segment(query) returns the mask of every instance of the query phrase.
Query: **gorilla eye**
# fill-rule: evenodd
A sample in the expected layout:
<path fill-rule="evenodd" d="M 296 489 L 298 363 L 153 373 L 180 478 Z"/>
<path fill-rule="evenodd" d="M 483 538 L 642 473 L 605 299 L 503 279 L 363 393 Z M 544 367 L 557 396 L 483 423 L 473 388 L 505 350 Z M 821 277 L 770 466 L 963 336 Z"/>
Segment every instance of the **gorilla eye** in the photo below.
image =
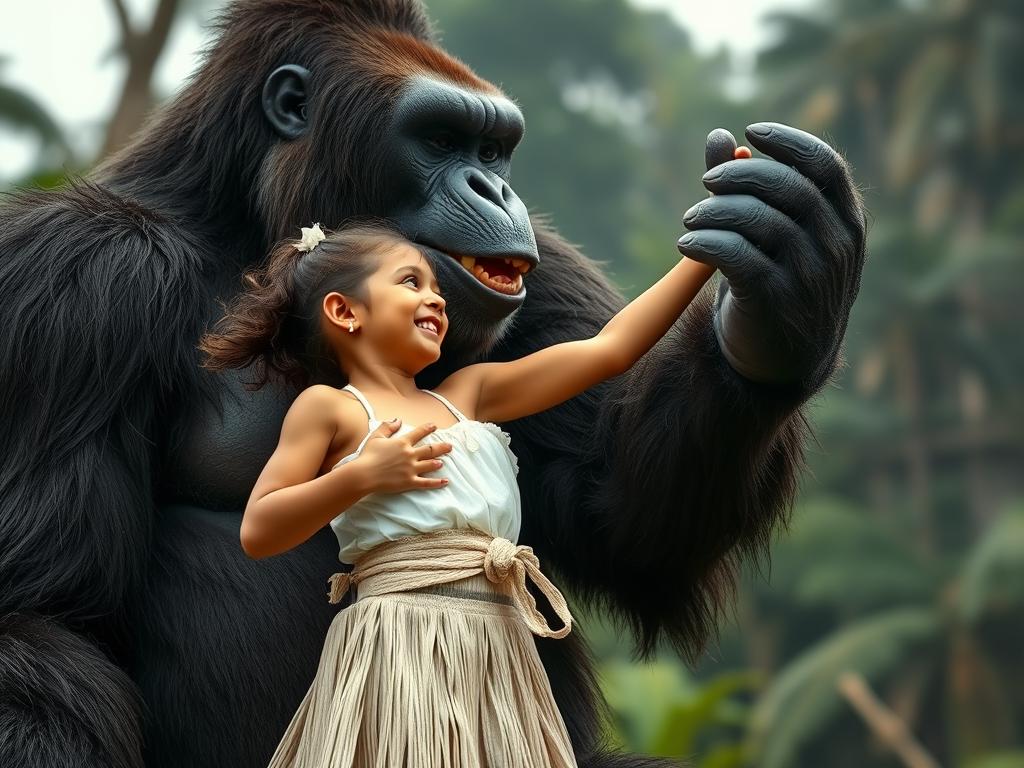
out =
<path fill-rule="evenodd" d="M 500 154 L 500 145 L 496 142 L 489 142 L 481 147 L 480 156 L 481 161 L 488 163 L 496 161 Z"/>
<path fill-rule="evenodd" d="M 446 134 L 438 134 L 431 139 L 432 142 L 440 148 L 447 151 L 452 150 L 456 147 L 455 146 L 451 139 L 450 135 Z"/>

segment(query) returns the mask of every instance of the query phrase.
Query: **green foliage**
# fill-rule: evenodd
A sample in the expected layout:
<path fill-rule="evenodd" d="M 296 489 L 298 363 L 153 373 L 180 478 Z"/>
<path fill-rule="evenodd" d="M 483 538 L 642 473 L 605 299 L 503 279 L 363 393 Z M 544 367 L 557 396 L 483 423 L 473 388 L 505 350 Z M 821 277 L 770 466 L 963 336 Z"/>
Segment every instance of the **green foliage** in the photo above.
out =
<path fill-rule="evenodd" d="M 43 107 L 32 97 L 19 89 L 0 83 L 0 123 L 17 130 L 26 130 L 34 134 L 45 144 L 50 144 L 66 149 L 66 143 L 61 130 L 55 121 Z M 6 58 L 0 56 L 0 73 L 8 62 Z"/>
<path fill-rule="evenodd" d="M 911 656 L 939 639 L 940 619 L 933 610 L 926 608 L 904 608 L 881 613 L 841 629 L 818 646 L 798 657 L 779 673 L 757 703 L 750 724 L 751 740 L 757 754 L 759 768 L 789 768 L 799 764 L 800 748 L 824 731 L 847 708 L 837 689 L 837 681 L 844 672 L 856 671 L 870 681 L 877 680 L 899 669 Z"/>
<path fill-rule="evenodd" d="M 61 129 L 51 115 L 30 95 L 19 89 L 0 82 L 0 127 L 17 132 L 26 132 L 39 140 L 39 150 L 37 160 L 37 167 L 49 168 L 71 160 L 72 154 Z M 0 74 L 7 62 L 6 57 L 0 57 Z M 37 170 L 36 173 L 45 173 L 45 170 Z"/>
<path fill-rule="evenodd" d="M 1016 751 L 985 755 L 970 761 L 965 766 L 965 768 L 1024 768 L 1024 751 Z"/>
<path fill-rule="evenodd" d="M 1019 616 L 1024 609 L 1024 504 L 1018 503 L 1010 508 L 992 524 L 970 553 L 965 562 L 960 583 L 958 606 L 961 615 L 967 621 L 976 623 L 984 614 L 997 613 L 1015 613 Z"/>
<path fill-rule="evenodd" d="M 687 759 L 701 768 L 739 766 L 747 751 L 739 738 L 746 723 L 748 706 L 742 699 L 760 685 L 760 677 L 750 672 L 727 673 L 706 681 L 693 681 L 677 661 L 661 661 L 639 666 L 622 660 L 601 664 L 600 675 L 603 689 L 614 714 L 612 740 L 627 749 L 660 756 Z"/>
<path fill-rule="evenodd" d="M 676 757 L 688 757 L 699 754 L 702 736 L 706 736 L 708 731 L 726 726 L 734 733 L 745 726 L 748 715 L 748 706 L 737 699 L 738 695 L 754 690 L 761 684 L 760 677 L 752 672 L 739 672 L 720 675 L 692 692 L 688 698 L 672 705 L 668 710 L 652 749 L 653 754 Z M 730 765 L 729 760 L 735 760 L 746 754 L 741 743 L 717 744 L 698 765 Z"/>
<path fill-rule="evenodd" d="M 918 562 L 906 543 L 885 525 L 866 517 L 853 506 L 837 498 L 817 497 L 806 501 L 797 508 L 789 533 L 781 538 L 773 548 L 770 586 L 759 579 L 752 585 L 761 600 L 780 601 L 800 606 L 831 609 L 852 615 L 928 599 L 934 588 L 927 569 Z M 865 553 L 870 553 L 870 561 L 866 560 Z"/>

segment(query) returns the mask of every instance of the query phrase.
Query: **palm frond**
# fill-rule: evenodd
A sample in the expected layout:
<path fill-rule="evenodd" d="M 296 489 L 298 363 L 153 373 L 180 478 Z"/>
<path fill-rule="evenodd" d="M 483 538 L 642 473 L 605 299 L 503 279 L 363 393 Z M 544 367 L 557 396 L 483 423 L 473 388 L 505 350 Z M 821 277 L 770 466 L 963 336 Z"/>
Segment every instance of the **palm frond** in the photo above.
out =
<path fill-rule="evenodd" d="M 870 682 L 885 678 L 905 664 L 912 653 L 919 653 L 939 638 L 940 618 L 932 608 L 906 608 L 887 612 L 848 626 L 797 658 L 780 672 L 754 709 L 749 734 L 759 768 L 787 768 L 799 764 L 798 756 L 804 746 L 824 733 L 832 722 L 846 710 L 837 688 L 837 681 L 844 672 L 857 671 Z"/>
<path fill-rule="evenodd" d="M 1020 611 L 1024 604 L 1024 558 L 1020 557 L 1024 549 L 1024 502 L 1016 502 L 991 524 L 970 552 L 962 570 L 957 601 L 960 616 L 968 622 L 975 622 L 990 612 Z"/>

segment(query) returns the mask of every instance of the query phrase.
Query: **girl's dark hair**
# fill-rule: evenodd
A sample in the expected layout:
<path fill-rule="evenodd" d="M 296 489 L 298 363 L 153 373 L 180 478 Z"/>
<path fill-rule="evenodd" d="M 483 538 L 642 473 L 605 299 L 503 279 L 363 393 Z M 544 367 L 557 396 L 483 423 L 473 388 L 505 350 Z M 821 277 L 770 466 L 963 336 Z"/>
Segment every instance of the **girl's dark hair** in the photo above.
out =
<path fill-rule="evenodd" d="M 331 349 L 325 344 L 320 324 L 322 297 L 334 290 L 370 306 L 365 284 L 367 279 L 379 266 L 380 257 L 399 244 L 410 245 L 425 254 L 424 249 L 408 240 L 385 219 L 365 218 L 349 223 L 335 231 L 325 230 L 326 238 L 308 252 L 299 251 L 297 240 L 280 243 L 271 252 L 264 266 L 243 275 L 247 290 L 235 297 L 229 306 L 220 303 L 224 314 L 213 331 L 203 335 L 197 347 L 206 355 L 201 367 L 213 371 L 253 366 L 256 380 L 244 383 L 247 391 L 259 390 L 273 375 L 300 389 L 320 381 L 344 384 L 347 380 Z"/>

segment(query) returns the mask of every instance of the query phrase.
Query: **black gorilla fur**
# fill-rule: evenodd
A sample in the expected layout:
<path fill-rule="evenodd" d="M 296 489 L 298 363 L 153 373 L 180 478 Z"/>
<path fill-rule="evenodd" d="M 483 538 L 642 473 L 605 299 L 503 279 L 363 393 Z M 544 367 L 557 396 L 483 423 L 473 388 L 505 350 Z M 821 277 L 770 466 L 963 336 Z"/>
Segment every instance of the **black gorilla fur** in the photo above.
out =
<path fill-rule="evenodd" d="M 337 543 L 329 527 L 289 553 L 255 563 L 239 546 L 240 509 L 276 442 L 281 417 L 296 392 L 272 387 L 248 394 L 239 375 L 211 376 L 200 369 L 195 343 L 239 284 L 239 273 L 300 226 L 361 213 L 390 213 L 376 176 L 380 114 L 371 113 L 367 92 L 383 81 L 362 77 L 346 112 L 332 115 L 336 132 L 311 148 L 276 136 L 262 111 L 261 89 L 273 69 L 292 62 L 312 72 L 345 47 L 329 35 L 363 35 L 383 27 L 429 43 L 434 35 L 417 0 L 251 0 L 231 6 L 220 21 L 220 35 L 193 81 L 122 151 L 93 173 L 58 190 L 14 193 L 0 209 L 0 300 L 6 327 L 0 338 L 1 433 L 5 435 L 0 490 L 0 763 L 6 766 L 255 766 L 265 764 L 314 674 L 327 626 L 337 609 L 326 601 L 326 576 L 337 567 Z M 735 373 L 720 351 L 712 320 L 715 296 L 709 286 L 654 349 L 629 371 L 549 411 L 505 425 L 519 458 L 524 518 L 520 542 L 533 546 L 546 570 L 585 603 L 610 612 L 632 629 L 641 656 L 663 639 L 694 660 L 710 637 L 728 600 L 739 559 L 765 555 L 771 531 L 788 517 L 809 429 L 800 408 L 835 372 L 846 319 L 858 286 L 864 232 L 858 231 L 850 276 L 804 281 L 805 301 L 827 312 L 818 337 L 807 336 L 818 361 L 813 373 L 790 386 L 758 384 Z M 625 302 L 596 266 L 538 217 L 532 218 L 540 264 L 526 278 L 528 296 L 516 314 L 483 324 L 470 303 L 446 294 L 453 332 L 482 325 L 495 332 L 471 359 L 508 360 L 561 341 L 592 336 Z M 579 625 L 567 639 L 537 641 L 581 766 L 656 766 L 671 762 L 608 752 L 598 740 L 605 707 Z M 418 377 L 420 387 L 433 387 L 463 360 L 444 359 Z M 846 191 L 843 221 L 861 221 L 858 195 Z"/>

